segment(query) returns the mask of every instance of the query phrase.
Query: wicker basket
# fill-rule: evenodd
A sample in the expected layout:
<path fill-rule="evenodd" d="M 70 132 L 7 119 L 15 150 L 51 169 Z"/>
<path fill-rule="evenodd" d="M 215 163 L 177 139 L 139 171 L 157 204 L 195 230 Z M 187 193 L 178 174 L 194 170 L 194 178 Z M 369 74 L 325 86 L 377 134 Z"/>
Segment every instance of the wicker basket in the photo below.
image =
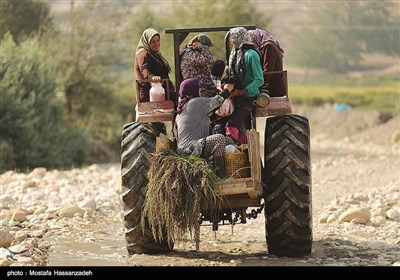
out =
<path fill-rule="evenodd" d="M 250 165 L 247 154 L 244 152 L 225 152 L 225 159 L 226 173 L 228 177 L 237 179 L 242 178 L 250 177 Z"/>

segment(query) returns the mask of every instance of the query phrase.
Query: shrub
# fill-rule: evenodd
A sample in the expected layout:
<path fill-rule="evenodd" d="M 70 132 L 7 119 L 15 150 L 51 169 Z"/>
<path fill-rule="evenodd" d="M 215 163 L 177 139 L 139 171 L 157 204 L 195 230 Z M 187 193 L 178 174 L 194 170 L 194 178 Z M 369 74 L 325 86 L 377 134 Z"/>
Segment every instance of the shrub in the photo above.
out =
<path fill-rule="evenodd" d="M 0 163 L 0 171 L 13 168 L 23 169 L 43 166 L 48 168 L 59 167 L 65 168 L 74 165 L 79 165 L 84 162 L 89 146 L 87 138 L 80 130 L 65 125 L 65 117 L 62 101 L 55 96 L 57 78 L 51 61 L 40 48 L 37 39 L 30 39 L 23 42 L 17 47 L 8 33 L 2 41 L 0 84 L 1 95 L 0 106 L 0 134 L 1 138 L 0 149 L 1 154 Z"/>

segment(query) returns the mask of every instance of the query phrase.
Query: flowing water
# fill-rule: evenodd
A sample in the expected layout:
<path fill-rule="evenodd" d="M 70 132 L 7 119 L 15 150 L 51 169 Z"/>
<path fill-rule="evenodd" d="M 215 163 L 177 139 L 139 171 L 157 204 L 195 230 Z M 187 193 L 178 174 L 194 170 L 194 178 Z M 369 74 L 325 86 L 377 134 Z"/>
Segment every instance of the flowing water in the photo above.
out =
<path fill-rule="evenodd" d="M 48 266 L 124 266 L 126 265 L 124 260 L 127 255 L 125 240 L 122 234 L 115 235 L 113 234 L 108 235 L 106 234 L 99 235 L 95 237 L 84 237 L 71 234 L 73 235 L 53 237 L 48 241 L 52 244 L 52 250 L 49 254 L 49 261 Z M 119 224 L 109 225 L 108 232 L 112 232 L 115 228 L 123 226 Z"/>

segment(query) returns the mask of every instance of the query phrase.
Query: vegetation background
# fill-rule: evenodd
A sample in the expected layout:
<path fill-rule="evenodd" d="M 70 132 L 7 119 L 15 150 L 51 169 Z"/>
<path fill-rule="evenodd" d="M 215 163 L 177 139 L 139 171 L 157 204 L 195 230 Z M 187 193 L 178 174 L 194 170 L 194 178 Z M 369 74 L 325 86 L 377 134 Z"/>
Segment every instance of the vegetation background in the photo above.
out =
<path fill-rule="evenodd" d="M 353 107 L 369 109 L 377 109 L 390 114 L 398 114 L 400 110 L 400 1 L 343 0 L 339 1 L 297 0 L 185 0 L 146 1 L 90 0 L 85 1 L 63 0 L 36 1 L 32 0 L 1 0 L 1 44 L 0 95 L 0 172 L 11 169 L 25 170 L 40 166 L 48 168 L 69 168 L 97 162 L 119 162 L 120 152 L 120 137 L 123 124 L 135 120 L 135 83 L 133 74 L 134 52 L 142 31 L 152 26 L 161 33 L 161 51 L 173 68 L 172 36 L 164 33 L 166 29 L 178 28 L 222 26 L 252 24 L 269 31 L 278 39 L 285 51 L 284 63 L 289 75 L 289 93 L 294 104 L 319 105 L 345 103 Z M 215 57 L 224 59 L 224 34 L 208 33 L 216 45 L 211 49 Z"/>

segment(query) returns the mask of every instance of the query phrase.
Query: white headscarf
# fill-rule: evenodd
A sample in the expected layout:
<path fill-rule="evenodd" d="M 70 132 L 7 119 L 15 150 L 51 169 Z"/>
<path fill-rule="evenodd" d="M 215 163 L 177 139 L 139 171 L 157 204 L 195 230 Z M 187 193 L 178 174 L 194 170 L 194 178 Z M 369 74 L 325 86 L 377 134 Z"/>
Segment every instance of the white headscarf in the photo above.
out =
<path fill-rule="evenodd" d="M 231 28 L 230 31 L 230 38 L 231 38 L 233 42 L 232 43 L 234 48 L 240 48 L 244 45 L 242 44 L 253 44 L 252 41 L 252 39 L 250 35 L 247 30 L 243 27 L 237 27 L 235 28 Z"/>
<path fill-rule="evenodd" d="M 136 54 L 137 54 L 142 51 L 151 51 L 150 44 L 151 39 L 156 35 L 160 36 L 159 33 L 159 32 L 152 28 L 149 28 L 144 31 L 140 39 L 136 49 Z"/>
<path fill-rule="evenodd" d="M 136 55 L 142 51 L 146 51 L 150 53 L 150 55 L 160 63 L 164 65 L 168 70 L 169 73 L 171 70 L 170 66 L 166 59 L 164 58 L 160 52 L 153 52 L 150 47 L 150 42 L 152 38 L 156 35 L 160 36 L 158 31 L 152 28 L 149 28 L 144 31 L 140 39 L 136 49 Z"/>

